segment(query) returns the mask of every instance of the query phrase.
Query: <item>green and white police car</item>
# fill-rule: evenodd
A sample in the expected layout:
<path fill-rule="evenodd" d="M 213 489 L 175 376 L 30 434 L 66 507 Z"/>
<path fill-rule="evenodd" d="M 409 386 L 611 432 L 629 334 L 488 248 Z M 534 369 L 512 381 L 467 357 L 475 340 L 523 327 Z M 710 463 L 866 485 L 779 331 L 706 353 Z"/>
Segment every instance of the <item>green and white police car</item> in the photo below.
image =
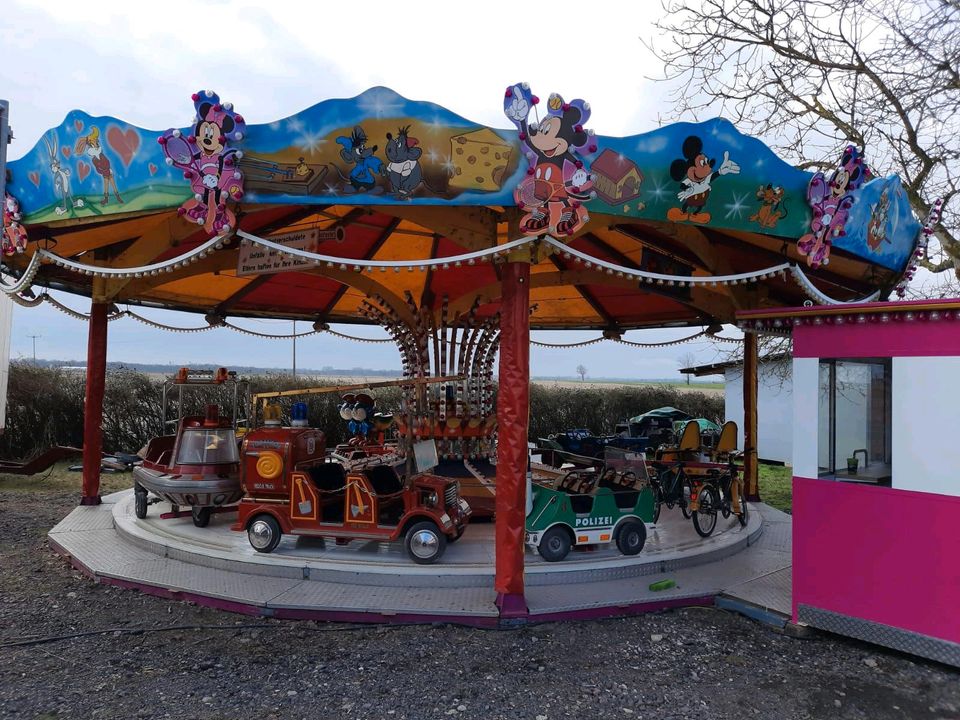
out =
<path fill-rule="evenodd" d="M 646 541 L 645 523 L 654 521 L 654 494 L 647 481 L 645 471 L 619 471 L 612 466 L 602 470 L 569 471 L 554 487 L 535 484 L 528 485 L 528 495 L 525 542 L 536 549 L 545 560 L 552 562 L 564 560 L 573 545 L 593 545 L 614 542 L 624 555 L 635 555 L 641 551 Z"/>

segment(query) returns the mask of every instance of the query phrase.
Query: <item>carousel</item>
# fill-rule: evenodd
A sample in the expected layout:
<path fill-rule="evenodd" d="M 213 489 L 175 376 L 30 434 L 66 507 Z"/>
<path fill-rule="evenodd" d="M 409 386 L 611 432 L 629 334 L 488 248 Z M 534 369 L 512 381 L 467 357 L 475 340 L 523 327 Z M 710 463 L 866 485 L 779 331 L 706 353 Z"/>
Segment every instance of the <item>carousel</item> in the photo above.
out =
<path fill-rule="evenodd" d="M 690 327 L 689 337 L 737 341 L 721 332 L 741 312 L 811 304 L 833 306 L 888 298 L 909 278 L 920 231 L 898 177 L 875 177 L 858 148 L 847 147 L 831 172 L 813 174 L 796 169 L 724 119 L 675 124 L 624 138 L 595 134 L 590 103 L 553 94 L 541 99 L 525 82 L 508 85 L 501 100 L 507 129 L 481 126 L 431 102 L 413 101 L 379 86 L 350 99 L 325 100 L 285 119 L 248 125 L 240 109 L 206 89 L 169 112 L 194 111 L 189 127 L 150 130 L 75 110 L 6 168 L 2 291 L 24 307 L 59 302 L 47 288 L 90 298 L 82 496 L 77 510 L 51 531 L 51 543 L 97 579 L 247 612 L 294 617 L 385 619 L 455 618 L 480 624 L 623 612 L 712 600 L 729 588 L 789 565 L 789 523 L 760 502 L 755 458 L 757 334 L 745 334 L 745 430 L 740 487 L 705 541 L 676 512 L 655 516 L 646 465 L 616 468 L 593 481 L 593 512 L 570 508 L 564 561 L 525 548 L 552 531 L 531 521 L 532 506 L 564 510 L 574 482 L 537 492 L 528 488 L 528 406 L 530 330 L 596 330 L 596 341 L 643 347 L 631 330 Z M 235 474 L 239 514 L 179 513 L 171 501 L 186 495 L 151 496 L 166 512 L 146 514 L 143 488 L 100 497 L 99 465 L 108 326 L 122 334 L 122 318 L 146 321 L 139 308 L 179 309 L 199 315 L 191 333 L 234 328 L 233 317 L 304 320 L 311 333 L 346 338 L 333 324 L 377 325 L 403 358 L 402 404 L 394 413 L 397 464 L 333 460 L 307 418 L 265 416 L 219 464 L 175 459 L 174 442 L 158 444 L 144 483 L 175 485 L 190 473 Z M 231 425 L 214 407 L 205 417 L 181 418 L 182 428 L 204 437 Z M 485 502 L 496 516 L 493 524 L 466 523 Z M 461 492 L 457 478 L 479 479 L 476 493 Z M 447 550 L 438 564 L 431 563 L 438 544 Z"/>

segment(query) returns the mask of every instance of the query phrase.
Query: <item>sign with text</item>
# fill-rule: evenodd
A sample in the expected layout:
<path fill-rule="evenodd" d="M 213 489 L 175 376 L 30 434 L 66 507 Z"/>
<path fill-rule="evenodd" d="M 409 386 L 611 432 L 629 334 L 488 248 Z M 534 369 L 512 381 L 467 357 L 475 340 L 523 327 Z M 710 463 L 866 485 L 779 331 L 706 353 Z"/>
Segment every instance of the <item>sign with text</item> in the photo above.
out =
<path fill-rule="evenodd" d="M 239 248 L 237 276 L 245 276 L 294 271 L 315 267 L 317 262 L 283 254 L 275 250 L 266 248 L 244 240 Z M 318 245 L 329 240 L 344 241 L 344 229 L 321 230 L 313 228 L 302 231 L 270 236 L 266 238 L 272 242 L 292 248 L 318 253 Z"/>

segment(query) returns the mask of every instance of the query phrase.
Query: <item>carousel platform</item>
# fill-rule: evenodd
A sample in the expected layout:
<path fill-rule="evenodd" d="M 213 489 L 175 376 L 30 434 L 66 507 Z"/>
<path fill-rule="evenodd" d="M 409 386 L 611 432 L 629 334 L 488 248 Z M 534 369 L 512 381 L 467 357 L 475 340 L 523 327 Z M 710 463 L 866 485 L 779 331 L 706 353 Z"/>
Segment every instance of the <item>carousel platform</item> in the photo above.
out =
<path fill-rule="evenodd" d="M 501 622 L 494 601 L 494 526 L 490 523 L 472 523 L 460 541 L 449 546 L 439 564 L 419 566 L 408 560 L 399 543 L 355 542 L 343 547 L 315 538 L 285 537 L 273 554 L 258 554 L 249 546 L 245 533 L 230 531 L 233 513 L 214 514 L 208 528 L 196 528 L 189 517 L 161 519 L 160 514 L 171 509 L 163 503 L 152 505 L 147 519 L 136 519 L 132 489 L 105 497 L 102 506 L 78 507 L 48 533 L 50 544 L 76 567 L 97 581 L 252 615 L 346 621 L 395 622 L 452 622 L 493 627 Z M 740 611 L 758 604 L 782 617 L 789 609 L 789 582 L 785 599 L 781 579 L 790 572 L 789 517 L 758 502 L 745 529 L 733 518 L 720 520 L 713 536 L 702 540 L 678 510 L 664 511 L 658 525 L 648 525 L 648 542 L 640 555 L 625 558 L 613 547 L 575 552 L 564 562 L 547 563 L 534 551 L 527 551 L 525 573 L 529 621 L 624 615 L 676 606 L 714 604 L 718 597 Z M 671 579 L 676 586 L 659 592 L 649 590 L 652 582 Z"/>

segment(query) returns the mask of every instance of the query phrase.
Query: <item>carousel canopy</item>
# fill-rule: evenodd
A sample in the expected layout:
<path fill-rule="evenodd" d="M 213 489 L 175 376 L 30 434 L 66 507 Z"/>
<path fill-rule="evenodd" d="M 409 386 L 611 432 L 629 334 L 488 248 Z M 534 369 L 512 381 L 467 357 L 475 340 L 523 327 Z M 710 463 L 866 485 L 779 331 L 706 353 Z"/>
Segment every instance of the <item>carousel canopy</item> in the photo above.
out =
<path fill-rule="evenodd" d="M 542 102 L 520 83 L 507 89 L 503 108 L 512 130 L 481 126 L 432 103 L 407 100 L 387 88 L 373 88 L 352 99 L 327 100 L 285 119 L 253 126 L 212 92 L 194 95 L 192 125 L 160 132 L 75 110 L 9 167 L 6 264 L 19 281 L 3 285 L 11 293 L 35 283 L 110 302 L 148 304 L 215 315 L 300 318 L 323 322 L 372 322 L 360 309 L 365 299 L 376 296 L 403 316 L 413 306 L 489 318 L 500 306 L 500 261 L 517 258 L 531 262 L 531 327 L 618 329 L 731 322 L 738 310 L 819 302 L 847 302 L 890 293 L 907 270 L 919 233 L 898 178 L 874 178 L 854 148 L 848 149 L 832 174 L 814 175 L 789 166 L 760 141 L 743 135 L 727 120 L 675 124 L 629 138 L 595 135 L 586 127 L 591 110 L 586 102 L 553 96 Z M 8 228 L 19 205 L 21 244 Z"/>

